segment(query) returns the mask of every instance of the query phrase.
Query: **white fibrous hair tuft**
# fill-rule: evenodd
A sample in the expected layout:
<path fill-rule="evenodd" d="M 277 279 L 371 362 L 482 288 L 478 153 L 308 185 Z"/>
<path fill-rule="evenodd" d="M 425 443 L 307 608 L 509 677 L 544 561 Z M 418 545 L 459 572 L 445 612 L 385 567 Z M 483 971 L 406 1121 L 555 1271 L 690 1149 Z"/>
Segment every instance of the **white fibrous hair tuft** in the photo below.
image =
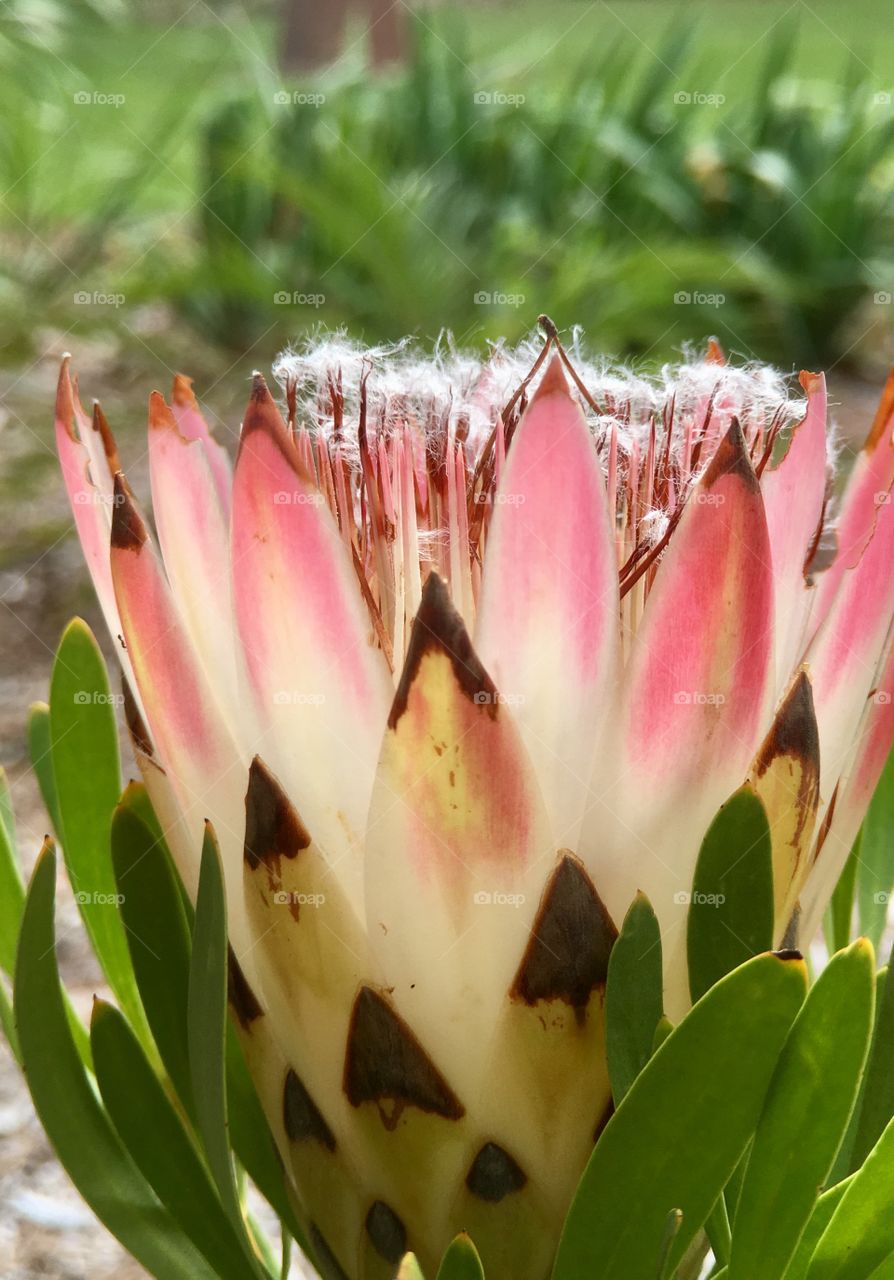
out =
<path fill-rule="evenodd" d="M 605 477 L 614 523 L 622 599 L 635 585 L 641 599 L 646 594 L 693 485 L 705 471 L 723 438 L 737 422 L 757 475 L 783 455 L 793 427 L 803 419 L 807 404 L 794 377 L 757 363 L 729 364 L 713 339 L 703 353 L 688 352 L 653 375 L 588 353 L 578 330 L 564 348 L 550 322 L 541 321 L 546 337 L 533 335 L 514 346 L 495 342 L 485 359 L 458 349 L 447 334 L 428 353 L 412 340 L 366 348 L 341 333 L 320 335 L 280 355 L 273 373 L 282 390 L 289 429 L 305 465 L 315 477 L 368 579 L 369 596 L 382 611 L 378 631 L 389 635 L 400 653 L 418 594 L 418 576 L 436 568 L 449 582 L 454 599 L 467 615 L 473 612 L 503 454 L 553 358 L 560 358 L 569 388 L 586 418 Z"/>

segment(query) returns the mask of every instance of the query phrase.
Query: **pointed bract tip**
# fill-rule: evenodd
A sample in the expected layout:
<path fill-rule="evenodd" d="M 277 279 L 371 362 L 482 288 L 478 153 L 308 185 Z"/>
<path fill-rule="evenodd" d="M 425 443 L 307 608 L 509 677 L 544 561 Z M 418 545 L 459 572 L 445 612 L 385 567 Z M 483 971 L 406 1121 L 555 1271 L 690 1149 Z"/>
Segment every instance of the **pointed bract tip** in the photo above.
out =
<path fill-rule="evenodd" d="M 117 445 L 110 427 L 98 400 L 94 400 L 93 407 L 92 428 L 100 435 L 105 456 L 108 462 L 110 471 L 113 475 L 121 469 Z"/>
<path fill-rule="evenodd" d="M 150 393 L 148 407 L 149 430 L 170 430 L 179 433 L 175 418 L 162 393 L 156 389 Z"/>
<path fill-rule="evenodd" d="M 259 865 L 282 857 L 293 858 L 302 850 L 309 847 L 311 838 L 284 789 L 260 757 L 256 755 L 251 762 L 245 802 L 246 808 L 246 821 L 243 854 L 245 862 L 255 871 Z"/>
<path fill-rule="evenodd" d="M 802 666 L 796 674 L 780 705 L 755 763 L 755 773 L 759 779 L 778 757 L 786 755 L 799 760 L 807 769 L 811 778 L 819 779 L 819 738 L 812 687 L 806 668 Z"/>
<path fill-rule="evenodd" d="M 407 706 L 409 695 L 426 654 L 440 653 L 450 661 L 459 690 L 492 718 L 497 717 L 499 700 L 495 686 L 475 651 L 461 615 L 452 603 L 446 581 L 432 570 L 425 583 L 419 608 L 413 623 L 408 649 L 388 721 L 388 728 L 395 729 Z"/>
<path fill-rule="evenodd" d="M 722 366 L 726 364 L 726 356 L 718 340 L 712 336 L 708 340 L 705 358 L 706 362 L 708 363 Z"/>
<path fill-rule="evenodd" d="M 747 446 L 738 418 L 733 418 L 728 431 L 720 442 L 712 459 L 701 478 L 700 485 L 705 490 L 711 490 L 724 476 L 731 475 L 737 476 L 751 492 L 759 493 L 759 483 L 752 465 Z"/>
<path fill-rule="evenodd" d="M 790 962 L 803 964 L 804 960 L 803 954 L 800 950 L 792 948 L 787 948 L 774 951 L 772 954 L 778 959 L 784 962 Z"/>
<path fill-rule="evenodd" d="M 825 391 L 825 375 L 822 371 L 817 373 L 806 370 L 802 370 L 799 374 L 799 381 L 802 388 L 808 396 Z"/>
<path fill-rule="evenodd" d="M 61 423 L 69 437 L 73 440 L 78 440 L 74 425 L 74 399 L 70 373 L 70 356 L 66 355 L 62 358 L 57 385 L 55 407 L 55 414 L 57 421 Z"/>
<path fill-rule="evenodd" d="M 115 549 L 139 552 L 148 540 L 146 527 L 135 505 L 132 494 L 123 473 L 119 471 L 114 476 L 114 495 L 111 531 L 111 546 Z"/>
<path fill-rule="evenodd" d="M 193 389 L 193 378 L 178 372 L 174 375 L 172 387 L 172 403 L 181 409 L 195 408 L 197 403 Z"/>
<path fill-rule="evenodd" d="M 531 399 L 532 405 L 543 397 L 554 394 L 558 394 L 570 398 L 571 394 L 568 382 L 565 373 L 562 358 L 557 352 L 551 359 L 538 386 Z"/>

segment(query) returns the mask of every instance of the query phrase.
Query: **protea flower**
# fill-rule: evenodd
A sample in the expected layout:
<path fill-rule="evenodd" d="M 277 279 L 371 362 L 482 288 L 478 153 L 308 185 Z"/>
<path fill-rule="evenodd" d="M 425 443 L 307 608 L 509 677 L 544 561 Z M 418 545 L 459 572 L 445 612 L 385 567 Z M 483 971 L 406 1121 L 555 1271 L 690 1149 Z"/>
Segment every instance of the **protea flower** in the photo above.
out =
<path fill-rule="evenodd" d="M 801 374 L 806 401 L 789 398 L 784 380 L 765 368 L 730 368 L 713 343 L 706 358 L 667 370 L 657 384 L 569 360 L 552 328 L 532 370 L 499 348 L 489 362 L 359 351 L 340 341 L 279 361 L 286 417 L 256 374 L 234 465 L 211 436 L 186 378 L 176 377 L 172 403 L 150 396 L 149 453 L 157 546 L 125 480 L 99 405 L 88 419 L 63 364 L 57 403 L 57 438 L 75 519 L 111 634 L 120 638 L 134 753 L 188 888 L 194 890 L 205 819 L 212 820 L 225 864 L 232 957 L 231 998 L 248 1059 L 320 1260 L 336 1277 L 388 1277 L 410 1247 L 433 1276 L 442 1248 L 462 1228 L 475 1238 L 491 1280 L 545 1278 L 574 1186 L 612 1106 L 604 1055 L 603 999 L 609 953 L 634 894 L 646 892 L 662 926 L 666 1013 L 675 1020 L 687 1009 L 685 926 L 699 844 L 719 807 L 744 784 L 762 800 L 772 830 L 776 944 L 809 942 L 853 840 L 893 738 L 894 381 L 890 383 L 833 523 L 826 508 L 830 474 L 823 375 Z"/>

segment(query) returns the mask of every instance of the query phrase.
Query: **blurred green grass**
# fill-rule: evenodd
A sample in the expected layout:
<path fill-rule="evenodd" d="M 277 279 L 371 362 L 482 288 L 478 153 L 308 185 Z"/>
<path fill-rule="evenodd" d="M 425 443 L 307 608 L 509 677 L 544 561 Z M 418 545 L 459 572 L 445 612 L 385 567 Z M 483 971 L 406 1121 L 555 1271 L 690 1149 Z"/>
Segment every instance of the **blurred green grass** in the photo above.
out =
<path fill-rule="evenodd" d="M 57 335 L 106 334 L 126 348 L 191 348 L 201 365 L 221 346 L 236 356 L 255 346 L 266 353 L 317 324 L 346 326 L 372 341 L 414 333 L 431 340 L 446 326 L 467 344 L 523 334 L 543 309 L 564 326 L 580 322 L 600 348 L 653 361 L 712 331 L 731 349 L 783 363 L 857 362 L 887 341 L 894 307 L 884 302 L 894 279 L 894 110 L 891 105 L 894 29 L 871 3 L 689 3 L 641 0 L 424 8 L 414 14 L 407 68 L 375 76 L 366 65 L 363 32 L 355 26 L 337 66 L 300 81 L 277 71 L 278 16 L 271 6 L 246 15 L 239 7 L 158 8 L 152 19 L 93 0 L 7 4 L 0 25 L 0 252 L 0 356 L 7 364 L 33 358 Z M 275 100 L 283 93 L 325 98 L 320 106 Z"/>

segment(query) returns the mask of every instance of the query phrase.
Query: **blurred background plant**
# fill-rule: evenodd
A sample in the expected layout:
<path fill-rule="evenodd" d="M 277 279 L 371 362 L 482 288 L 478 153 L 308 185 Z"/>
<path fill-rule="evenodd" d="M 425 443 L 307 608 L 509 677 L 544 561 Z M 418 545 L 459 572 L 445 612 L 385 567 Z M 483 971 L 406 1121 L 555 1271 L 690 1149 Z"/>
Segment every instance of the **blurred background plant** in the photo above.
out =
<path fill-rule="evenodd" d="M 269 350 L 314 324 L 347 325 L 371 341 L 415 333 L 431 338 L 446 326 L 467 343 L 524 333 L 538 309 L 582 326 L 615 354 L 656 359 L 711 331 L 740 353 L 813 365 L 862 361 L 890 327 L 894 278 L 894 106 L 885 73 L 892 38 L 873 30 L 871 5 L 851 5 L 844 32 L 807 6 L 724 4 L 723 16 L 642 0 L 597 5 L 404 11 L 403 56 L 372 69 L 363 24 L 349 26 L 337 61 L 322 68 L 280 71 L 291 39 L 278 11 L 192 5 L 188 10 L 130 10 L 108 0 L 26 3 L 5 5 L 0 34 L 4 131 L 0 155 L 3 319 L 0 340 L 9 359 L 36 352 L 48 323 L 66 330 L 144 331 L 147 306 L 163 309 L 203 341 L 241 352 L 261 338 Z"/>

